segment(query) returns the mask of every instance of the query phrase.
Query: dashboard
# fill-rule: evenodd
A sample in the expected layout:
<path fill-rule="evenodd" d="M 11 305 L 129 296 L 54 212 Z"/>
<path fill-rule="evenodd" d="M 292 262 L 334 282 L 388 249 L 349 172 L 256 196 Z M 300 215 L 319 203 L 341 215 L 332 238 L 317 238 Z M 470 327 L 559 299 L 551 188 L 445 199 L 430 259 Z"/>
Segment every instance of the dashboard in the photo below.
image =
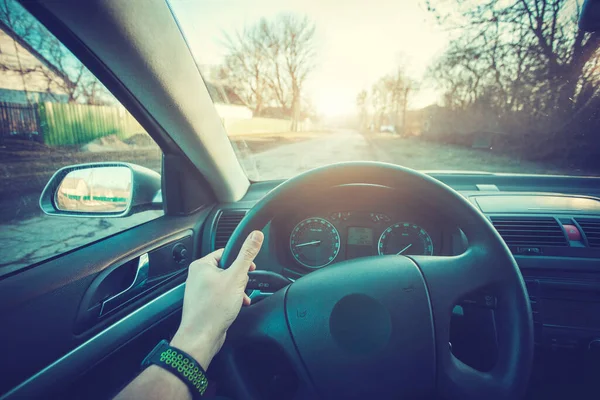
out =
<path fill-rule="evenodd" d="M 273 252 L 278 261 L 293 278 L 338 262 L 361 257 L 384 255 L 452 255 L 459 251 L 456 241 L 460 241 L 460 232 L 457 225 L 431 204 L 408 193 L 381 187 L 364 185 L 331 188 L 319 201 L 312 202 L 298 201 L 272 220 L 270 231 Z"/>
<path fill-rule="evenodd" d="M 489 219 L 512 252 L 519 267 L 530 297 L 537 351 L 564 351 L 573 357 L 589 353 L 591 349 L 600 349 L 600 209 L 600 179 L 580 177 L 461 173 L 429 173 L 467 199 Z M 467 246 L 467 239 L 460 229 L 461 223 L 434 199 L 420 198 L 409 188 L 399 190 L 367 185 L 349 185 L 307 194 L 301 198 L 288 199 L 264 229 L 265 243 L 255 261 L 259 268 L 297 279 L 318 269 L 357 257 L 376 257 L 380 254 L 451 256 L 461 254 Z M 202 245 L 204 254 L 223 246 L 245 213 L 282 181 L 254 183 L 243 200 L 234 204 L 224 204 L 213 209 L 211 223 L 205 225 Z M 453 337 L 453 348 L 457 353 L 476 342 L 484 347 L 471 356 L 478 360 L 481 354 L 493 354 L 493 342 L 488 348 L 479 329 L 470 333 L 472 326 L 493 332 L 493 310 L 488 309 L 487 303 L 476 296 L 461 303 L 460 313 L 453 315 L 453 327 L 460 332 Z M 254 299 L 270 294 L 259 290 Z"/>

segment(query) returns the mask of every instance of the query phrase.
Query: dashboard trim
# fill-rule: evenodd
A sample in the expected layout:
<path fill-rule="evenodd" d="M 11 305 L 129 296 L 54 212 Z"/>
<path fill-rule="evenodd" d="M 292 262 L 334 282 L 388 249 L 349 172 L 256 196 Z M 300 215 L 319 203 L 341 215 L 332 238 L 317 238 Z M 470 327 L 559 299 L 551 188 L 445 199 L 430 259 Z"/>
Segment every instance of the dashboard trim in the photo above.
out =
<path fill-rule="evenodd" d="M 600 177 L 580 177 L 514 174 L 471 173 L 463 172 L 450 173 L 446 172 L 426 172 L 432 177 L 441 181 L 471 200 L 477 208 L 477 203 L 473 200 L 473 196 L 494 196 L 537 195 L 541 196 L 570 197 L 574 196 L 596 200 L 600 199 Z M 587 247 L 565 247 L 561 249 L 545 248 L 542 254 L 530 255 L 517 254 L 517 249 L 512 250 L 522 269 L 583 272 L 600 272 L 600 250 Z M 254 183 L 243 200 L 235 204 L 224 204 L 213 211 L 216 216 L 221 209 L 249 209 L 260 199 L 285 180 L 275 180 Z M 600 218 L 599 213 L 576 213 L 568 214 L 550 211 L 543 213 L 524 212 L 506 213 L 484 213 L 488 218 L 493 215 L 504 216 L 512 216 L 543 215 L 555 217 L 562 223 L 568 223 L 564 220 L 582 217 L 591 217 Z M 305 272 L 290 269 L 297 263 L 284 266 L 282 262 L 284 258 L 278 253 L 277 257 L 279 261 L 273 263 L 265 253 L 259 263 L 264 268 L 273 268 L 282 273 L 288 272 L 294 276 Z M 444 251 L 456 252 L 460 250 L 454 244 L 456 240 L 452 239 L 447 243 L 443 243 Z M 279 230 L 274 231 L 271 226 L 271 245 L 275 245 L 276 238 L 286 233 Z M 478 185 L 495 185 L 499 191 L 478 191 Z M 208 237 L 214 233 L 206 229 L 204 234 Z M 460 231 L 455 236 L 465 239 Z M 208 244 L 211 240 L 207 238 L 202 244 Z M 587 246 L 585 233 L 581 232 Z"/>

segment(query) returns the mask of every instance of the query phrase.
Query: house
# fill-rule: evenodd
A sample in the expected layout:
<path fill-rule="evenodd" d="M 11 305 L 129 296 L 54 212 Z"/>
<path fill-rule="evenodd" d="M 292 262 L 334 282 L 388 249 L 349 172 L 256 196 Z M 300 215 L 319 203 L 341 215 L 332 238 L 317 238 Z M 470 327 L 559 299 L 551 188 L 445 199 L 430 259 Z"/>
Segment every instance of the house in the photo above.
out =
<path fill-rule="evenodd" d="M 248 120 L 253 118 L 253 111 L 245 105 L 243 101 L 233 88 L 227 85 L 221 74 L 222 67 L 215 65 L 204 65 L 198 64 L 199 68 L 202 72 L 206 87 L 218 113 L 221 118 L 223 123 L 226 127 L 233 122 L 240 120 Z"/>
<path fill-rule="evenodd" d="M 59 189 L 59 193 L 65 197 L 70 197 L 79 199 L 90 194 L 90 189 L 85 179 L 81 178 L 65 177 L 62 182 Z"/>
<path fill-rule="evenodd" d="M 232 129 L 231 126 L 240 122 L 252 119 L 253 115 L 252 110 L 245 106 L 237 94 L 229 87 L 220 83 L 205 81 L 205 83 L 215 107 L 219 115 L 224 126 L 229 133 Z"/>
<path fill-rule="evenodd" d="M 57 192 L 57 196 L 55 200 L 57 203 L 59 209 L 66 210 L 72 210 L 79 209 L 78 205 L 82 203 L 83 199 L 87 196 L 90 197 L 90 189 L 84 178 L 65 177 L 60 186 Z"/>
<path fill-rule="evenodd" d="M 103 212 L 118 211 L 126 209 L 131 195 L 131 183 L 124 188 L 114 187 L 108 187 L 92 184 L 95 180 L 93 170 L 87 178 L 66 176 L 57 191 L 56 201 L 59 209 L 66 210 L 91 211 Z"/>
<path fill-rule="evenodd" d="M 408 110 L 406 114 L 406 127 L 404 131 L 404 136 L 420 136 L 429 134 L 433 129 L 438 116 L 442 108 L 435 104 L 416 110 Z"/>
<path fill-rule="evenodd" d="M 202 72 L 205 83 L 216 110 L 228 135 L 232 136 L 291 132 L 293 123 L 290 110 L 279 107 L 265 106 L 260 113 L 254 113 L 244 102 L 231 86 L 229 86 L 224 78 L 223 67 L 218 65 L 197 65 Z M 311 121 L 306 113 L 302 113 L 297 127 L 297 131 L 305 131 L 313 128 Z"/>
<path fill-rule="evenodd" d="M 60 71 L 39 52 L 25 41 L 8 26 L 0 21 L 0 102 L 6 102 L 16 104 L 31 104 L 41 102 L 50 102 L 67 103 L 69 99 L 69 89 L 74 85 L 65 74 Z"/>

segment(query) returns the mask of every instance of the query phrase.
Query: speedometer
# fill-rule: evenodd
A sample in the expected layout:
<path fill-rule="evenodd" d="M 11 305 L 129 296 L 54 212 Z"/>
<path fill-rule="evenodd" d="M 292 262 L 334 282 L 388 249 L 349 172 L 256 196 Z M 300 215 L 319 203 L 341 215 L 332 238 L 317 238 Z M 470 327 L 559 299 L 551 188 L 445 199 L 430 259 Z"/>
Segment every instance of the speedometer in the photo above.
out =
<path fill-rule="evenodd" d="M 307 267 L 315 269 L 323 267 L 332 262 L 338 254 L 340 247 L 340 237 L 336 228 L 328 221 L 322 218 L 318 218 L 314 217 L 303 220 L 294 227 L 290 236 L 290 247 L 293 257 L 301 264 Z"/>
<path fill-rule="evenodd" d="M 433 243 L 430 236 L 424 229 L 417 225 L 411 223 L 404 222 L 397 223 L 387 228 L 382 234 L 378 243 L 378 251 L 380 255 L 433 255 Z"/>

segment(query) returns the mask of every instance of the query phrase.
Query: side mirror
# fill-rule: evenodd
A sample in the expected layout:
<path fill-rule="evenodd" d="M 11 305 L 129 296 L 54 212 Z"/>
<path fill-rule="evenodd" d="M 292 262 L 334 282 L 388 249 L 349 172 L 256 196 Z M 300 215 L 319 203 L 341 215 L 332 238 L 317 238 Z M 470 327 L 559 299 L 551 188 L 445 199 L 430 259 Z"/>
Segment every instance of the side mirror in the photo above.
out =
<path fill-rule="evenodd" d="M 64 167 L 54 174 L 42 192 L 40 199 L 40 207 L 47 215 L 66 216 L 107 217 L 120 217 L 128 215 L 134 210 L 148 209 L 162 207 L 161 184 L 161 176 L 154 171 L 134 164 L 111 162 L 103 163 L 82 164 Z"/>

